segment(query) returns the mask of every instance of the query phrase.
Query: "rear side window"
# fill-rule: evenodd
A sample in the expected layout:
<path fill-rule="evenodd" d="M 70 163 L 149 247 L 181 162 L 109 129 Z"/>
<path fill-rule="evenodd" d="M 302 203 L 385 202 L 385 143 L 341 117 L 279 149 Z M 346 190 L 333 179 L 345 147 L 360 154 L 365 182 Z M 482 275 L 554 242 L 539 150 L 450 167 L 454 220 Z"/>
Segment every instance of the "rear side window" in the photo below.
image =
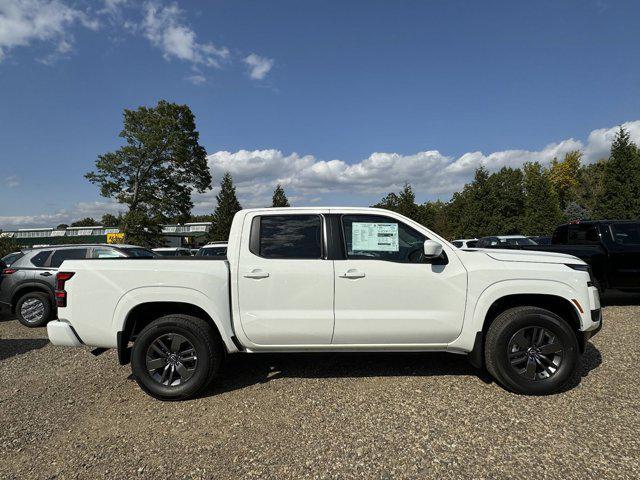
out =
<path fill-rule="evenodd" d="M 113 248 L 103 247 L 98 248 L 94 248 L 92 252 L 91 258 L 119 258 L 124 257 L 124 254 Z"/>
<path fill-rule="evenodd" d="M 567 244 L 572 245 L 592 245 L 600 243 L 597 227 L 596 225 L 585 225 L 577 224 L 568 226 L 567 239 Z"/>
<path fill-rule="evenodd" d="M 460 248 L 463 246 L 463 242 L 459 241 L 453 241 L 452 243 L 455 247 Z"/>
<path fill-rule="evenodd" d="M 258 241 L 252 240 L 251 252 L 265 258 L 284 259 L 318 259 L 322 257 L 322 245 L 321 241 L 322 225 L 321 217 L 317 215 L 270 215 L 255 218 L 254 222 L 259 222 L 259 228 L 252 228 L 252 236 L 259 235 Z"/>
<path fill-rule="evenodd" d="M 640 244 L 640 224 L 634 223 L 620 223 L 618 224 L 612 224 L 610 228 L 611 228 L 612 237 L 616 243 L 627 245 L 636 245 Z"/>
<path fill-rule="evenodd" d="M 44 267 L 46 263 L 47 259 L 48 259 L 52 252 L 52 250 L 46 250 L 48 251 L 43 251 L 39 252 L 31 258 L 30 262 L 35 266 L 38 267 Z"/>
<path fill-rule="evenodd" d="M 86 258 L 87 252 L 87 248 L 80 248 L 76 249 L 70 248 L 72 249 L 66 249 L 56 250 L 52 256 L 50 264 L 51 268 L 59 268 L 60 266 L 65 260 L 82 259 Z"/>
<path fill-rule="evenodd" d="M 559 227 L 554 231 L 554 233 L 552 239 L 552 243 L 555 244 L 567 244 L 568 230 L 568 226 L 564 225 Z"/>

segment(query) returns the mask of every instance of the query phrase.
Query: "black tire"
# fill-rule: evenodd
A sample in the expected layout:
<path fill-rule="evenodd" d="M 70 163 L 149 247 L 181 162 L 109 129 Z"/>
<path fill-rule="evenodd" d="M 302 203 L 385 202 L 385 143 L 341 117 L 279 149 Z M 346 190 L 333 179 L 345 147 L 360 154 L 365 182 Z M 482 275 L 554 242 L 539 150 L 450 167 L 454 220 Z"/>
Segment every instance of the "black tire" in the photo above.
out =
<path fill-rule="evenodd" d="M 156 319 L 143 329 L 134 342 L 131 361 L 133 375 L 141 389 L 153 397 L 163 400 L 177 400 L 186 399 L 195 395 L 209 384 L 218 372 L 224 355 L 219 339 L 210 324 L 200 318 L 181 314 L 172 314 Z M 193 349 L 196 360 L 186 361 L 187 357 L 181 356 L 170 359 L 171 355 L 166 356 L 166 366 L 161 366 L 154 370 L 149 369 L 153 365 L 162 358 L 156 348 L 164 344 L 170 354 L 177 355 L 179 350 L 173 348 L 173 338 L 183 338 L 182 348 Z M 183 381 L 178 371 L 179 367 L 190 372 L 190 376 Z M 173 381 L 172 367 L 177 379 Z"/>
<path fill-rule="evenodd" d="M 576 336 L 569 324 L 553 312 L 538 307 L 524 306 L 509 309 L 499 315 L 491 325 L 487 333 L 485 348 L 485 360 L 488 372 L 507 389 L 517 393 L 529 395 L 544 395 L 554 393 L 563 387 L 578 367 L 579 359 L 579 348 Z"/>
<path fill-rule="evenodd" d="M 15 312 L 18 320 L 22 325 L 31 328 L 41 327 L 47 324 L 52 319 L 52 307 L 50 299 L 46 293 L 40 292 L 29 292 L 21 297 L 16 304 Z"/>

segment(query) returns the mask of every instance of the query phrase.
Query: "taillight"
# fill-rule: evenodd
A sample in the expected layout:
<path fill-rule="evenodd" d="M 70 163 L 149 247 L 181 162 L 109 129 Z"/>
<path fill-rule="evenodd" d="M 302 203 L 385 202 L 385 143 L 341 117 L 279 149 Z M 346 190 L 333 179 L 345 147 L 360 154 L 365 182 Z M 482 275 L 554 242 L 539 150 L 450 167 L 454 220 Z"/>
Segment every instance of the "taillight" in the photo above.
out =
<path fill-rule="evenodd" d="M 66 307 L 67 303 L 67 293 L 64 288 L 65 288 L 65 283 L 74 276 L 74 272 L 58 272 L 56 276 L 56 292 L 55 290 L 56 305 L 59 307 Z"/>
<path fill-rule="evenodd" d="M 9 275 L 14 273 L 18 271 L 17 269 L 8 268 L 4 268 L 1 273 L 5 275 Z"/>

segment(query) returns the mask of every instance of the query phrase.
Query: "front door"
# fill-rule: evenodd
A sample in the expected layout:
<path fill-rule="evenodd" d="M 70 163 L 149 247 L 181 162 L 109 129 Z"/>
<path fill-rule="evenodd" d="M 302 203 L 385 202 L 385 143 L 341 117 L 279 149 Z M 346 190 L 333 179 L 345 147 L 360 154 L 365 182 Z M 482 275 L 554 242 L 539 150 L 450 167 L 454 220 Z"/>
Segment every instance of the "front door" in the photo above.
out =
<path fill-rule="evenodd" d="M 333 344 L 375 345 L 380 344 L 441 344 L 450 342 L 457 338 L 462 328 L 466 296 L 467 272 L 451 249 L 445 245 L 446 259 L 425 263 L 423 256 L 423 244 L 426 236 L 395 218 L 376 215 L 343 215 L 341 220 L 346 260 L 335 260 L 335 330 L 333 338 Z"/>
<path fill-rule="evenodd" d="M 250 231 L 248 245 L 243 245 L 238 266 L 238 297 L 242 329 L 247 338 L 255 345 L 261 346 L 330 344 L 334 325 L 333 302 L 334 297 L 333 286 L 334 278 L 333 261 L 324 259 L 324 218 L 318 214 L 260 214 L 247 219 L 243 228 Z"/>

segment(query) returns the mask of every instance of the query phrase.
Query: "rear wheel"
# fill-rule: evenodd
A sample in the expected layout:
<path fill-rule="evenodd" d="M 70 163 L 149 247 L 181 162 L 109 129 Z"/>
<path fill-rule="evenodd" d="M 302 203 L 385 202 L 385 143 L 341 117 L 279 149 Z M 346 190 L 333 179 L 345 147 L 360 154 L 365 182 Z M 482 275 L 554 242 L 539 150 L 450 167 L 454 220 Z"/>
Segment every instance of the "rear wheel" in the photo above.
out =
<path fill-rule="evenodd" d="M 164 316 L 152 322 L 142 330 L 134 343 L 131 362 L 132 371 L 139 386 L 148 394 L 161 400 L 177 400 L 192 397 L 209 384 L 220 368 L 223 352 L 213 328 L 204 320 L 188 315 L 176 314 Z"/>
<path fill-rule="evenodd" d="M 536 307 L 517 307 L 508 310 L 499 315 L 491 325 L 487 334 L 485 349 L 485 359 L 487 368 L 494 378 L 508 389 L 520 394 L 539 395 L 549 394 L 561 389 L 577 368 L 579 357 L 579 350 L 576 336 L 569 325 L 561 317 L 550 311 Z"/>
<path fill-rule="evenodd" d="M 30 292 L 21 297 L 16 304 L 16 315 L 19 322 L 26 326 L 31 328 L 40 327 L 46 325 L 51 318 L 52 308 L 48 295 L 42 292 Z"/>

